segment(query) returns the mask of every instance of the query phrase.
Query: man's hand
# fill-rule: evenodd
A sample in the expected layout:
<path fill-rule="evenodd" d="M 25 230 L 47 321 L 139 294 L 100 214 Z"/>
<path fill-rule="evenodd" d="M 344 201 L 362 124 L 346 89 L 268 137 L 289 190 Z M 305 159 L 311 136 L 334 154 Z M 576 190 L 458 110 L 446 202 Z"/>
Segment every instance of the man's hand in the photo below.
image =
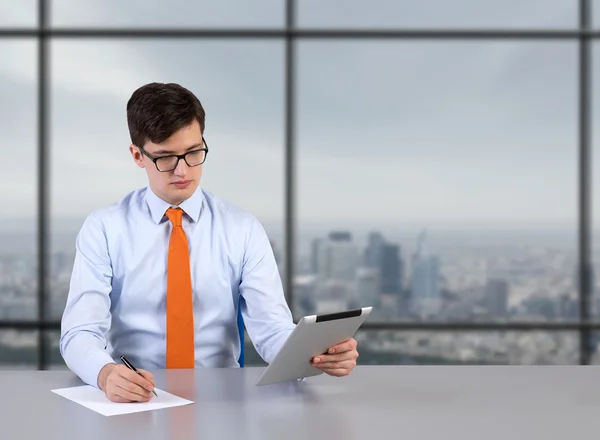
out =
<path fill-rule="evenodd" d="M 124 365 L 111 363 L 103 367 L 98 376 L 98 384 L 101 390 L 105 393 L 109 400 L 120 403 L 133 402 L 148 402 L 153 396 L 152 391 L 155 385 L 152 373 L 138 368 L 143 377 L 132 371 Z"/>
<path fill-rule="evenodd" d="M 314 357 L 311 362 L 313 366 L 332 376 L 346 376 L 353 370 L 356 365 L 356 360 L 358 357 L 358 353 L 356 349 L 357 345 L 357 341 L 352 338 L 329 348 L 327 354 L 319 355 Z"/>

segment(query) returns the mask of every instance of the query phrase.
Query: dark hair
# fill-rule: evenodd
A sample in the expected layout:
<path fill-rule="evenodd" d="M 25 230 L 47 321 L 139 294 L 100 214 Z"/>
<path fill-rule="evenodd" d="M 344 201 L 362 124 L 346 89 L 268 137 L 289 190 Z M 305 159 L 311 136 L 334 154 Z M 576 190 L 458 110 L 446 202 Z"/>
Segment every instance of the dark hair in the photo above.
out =
<path fill-rule="evenodd" d="M 161 83 L 153 82 L 140 87 L 134 91 L 127 104 L 127 119 L 131 140 L 134 145 L 142 147 L 148 140 L 154 143 L 160 143 L 164 141 L 177 131 L 197 120 L 203 134 L 205 127 L 205 112 L 198 98 L 186 88 L 174 83 Z"/>

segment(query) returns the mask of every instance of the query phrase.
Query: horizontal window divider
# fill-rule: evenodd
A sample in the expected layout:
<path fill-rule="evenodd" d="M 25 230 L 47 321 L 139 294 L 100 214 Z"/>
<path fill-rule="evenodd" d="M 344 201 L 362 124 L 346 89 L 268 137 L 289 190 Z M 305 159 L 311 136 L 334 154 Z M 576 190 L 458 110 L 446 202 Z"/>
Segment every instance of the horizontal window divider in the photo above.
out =
<path fill-rule="evenodd" d="M 540 322 L 524 321 L 502 322 L 419 322 L 399 321 L 401 322 L 366 322 L 361 326 L 360 330 L 413 330 L 436 331 L 550 331 L 548 330 L 561 331 L 600 330 L 600 321 L 581 322 L 577 321 L 567 322 Z M 0 321 L 0 330 L 12 329 L 19 330 L 60 330 L 61 326 L 60 321 L 9 320 Z"/>
<path fill-rule="evenodd" d="M 531 322 L 529 321 L 499 322 L 409 322 L 366 322 L 361 326 L 360 330 L 386 330 L 415 331 L 569 331 L 600 330 L 600 321 L 590 322 L 580 322 L 576 321 L 568 322 Z"/>
<path fill-rule="evenodd" d="M 216 38 L 275 39 L 279 38 L 308 39 L 463 39 L 565 39 L 570 40 L 600 38 L 600 29 L 496 29 L 431 29 L 425 28 L 403 29 L 338 29 L 313 28 L 299 29 L 271 28 L 110 28 L 76 28 L 57 27 L 48 29 L 30 28 L 0 28 L 0 37 L 13 38 L 33 37 L 39 38 Z"/>
<path fill-rule="evenodd" d="M 0 321 L 0 330 L 43 330 L 61 330 L 61 321 L 46 321 L 24 320 L 7 320 L 5 321 Z"/>

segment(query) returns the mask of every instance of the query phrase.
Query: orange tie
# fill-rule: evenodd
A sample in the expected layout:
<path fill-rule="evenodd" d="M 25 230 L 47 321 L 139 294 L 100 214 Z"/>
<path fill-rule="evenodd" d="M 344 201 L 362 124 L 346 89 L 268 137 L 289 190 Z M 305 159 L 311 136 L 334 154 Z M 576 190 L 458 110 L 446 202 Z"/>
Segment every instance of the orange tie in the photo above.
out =
<path fill-rule="evenodd" d="M 167 314 L 166 353 L 166 368 L 194 368 L 194 321 L 192 299 L 192 287 L 190 269 L 190 263 L 187 238 L 182 226 L 182 220 L 183 210 L 170 208 L 165 213 L 173 225 L 169 244 L 167 282 L 167 298 L 166 302 Z"/>

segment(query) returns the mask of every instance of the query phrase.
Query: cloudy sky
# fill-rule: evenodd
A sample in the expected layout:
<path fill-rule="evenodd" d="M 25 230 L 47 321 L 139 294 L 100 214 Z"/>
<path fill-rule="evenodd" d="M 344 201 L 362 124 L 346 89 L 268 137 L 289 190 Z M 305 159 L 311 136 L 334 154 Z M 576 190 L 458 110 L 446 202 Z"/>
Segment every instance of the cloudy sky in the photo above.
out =
<path fill-rule="evenodd" d="M 297 42 L 296 138 L 298 215 L 300 222 L 346 223 L 349 219 L 374 225 L 383 223 L 528 225 L 557 224 L 575 227 L 577 199 L 577 44 L 570 41 L 308 41 Z M 51 210 L 53 218 L 65 217 L 84 218 L 90 211 L 115 201 L 131 190 L 146 184 L 144 171 L 136 167 L 129 155 L 125 105 L 133 90 L 149 81 L 178 82 L 196 93 L 208 112 L 206 137 L 210 147 L 203 187 L 253 212 L 263 223 L 282 222 L 284 210 L 284 41 L 272 40 L 61 40 L 51 43 Z M 569 28 L 577 24 L 576 0 L 453 1 L 370 1 L 367 9 L 364 1 L 300 0 L 298 6 L 299 26 L 334 27 L 502 27 Z M 35 215 L 36 109 L 36 41 L 0 39 L 0 135 L 3 160 L 0 165 L 0 200 L 12 209 L 0 211 L 0 219 Z M 55 0 L 50 14 L 54 26 L 209 26 L 276 27 L 284 25 L 283 0 L 193 2 L 117 1 L 92 2 Z M 27 26 L 35 23 L 34 1 L 0 0 L 0 26 Z M 594 84 L 594 102 L 600 104 L 600 82 Z M 600 206 L 600 195 L 594 193 L 595 206 Z"/>

